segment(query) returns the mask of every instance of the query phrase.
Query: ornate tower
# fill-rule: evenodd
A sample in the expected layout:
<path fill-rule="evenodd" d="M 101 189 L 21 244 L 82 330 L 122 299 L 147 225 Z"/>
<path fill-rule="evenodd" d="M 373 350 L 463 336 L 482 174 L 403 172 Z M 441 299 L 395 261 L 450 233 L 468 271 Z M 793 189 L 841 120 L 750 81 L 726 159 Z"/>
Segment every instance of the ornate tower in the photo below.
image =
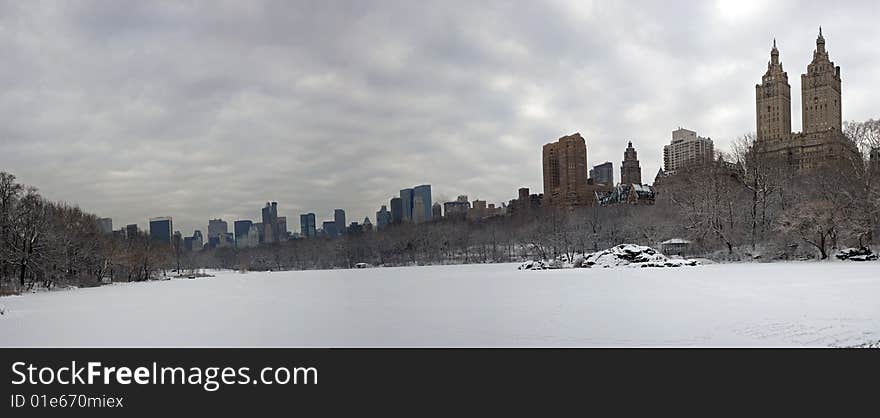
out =
<path fill-rule="evenodd" d="M 630 141 L 627 148 L 624 153 L 624 159 L 621 166 L 621 184 L 634 184 L 641 185 L 641 170 L 637 156 L 637 152 L 633 147 Z"/>
<path fill-rule="evenodd" d="M 787 74 L 783 69 L 782 64 L 779 60 L 779 52 L 774 38 L 770 61 L 768 64 L 768 68 L 762 78 L 762 83 L 756 86 L 757 140 L 784 138 L 791 135 L 791 97 Z"/>
<path fill-rule="evenodd" d="M 840 67 L 835 67 L 834 63 L 830 61 L 828 53 L 825 48 L 825 41 L 820 27 L 812 62 L 807 66 L 807 73 L 801 75 L 802 89 L 802 99 L 803 133 L 811 133 L 825 131 L 831 129 L 840 130 L 842 124 Z"/>

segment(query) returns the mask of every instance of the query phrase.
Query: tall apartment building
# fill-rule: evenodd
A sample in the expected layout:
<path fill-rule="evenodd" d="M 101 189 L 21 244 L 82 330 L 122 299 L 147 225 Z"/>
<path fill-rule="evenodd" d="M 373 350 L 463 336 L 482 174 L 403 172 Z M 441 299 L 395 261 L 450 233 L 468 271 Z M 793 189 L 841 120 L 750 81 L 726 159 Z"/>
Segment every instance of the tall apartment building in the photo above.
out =
<path fill-rule="evenodd" d="M 663 147 L 664 159 L 664 174 L 674 174 L 676 171 L 709 163 L 713 160 L 714 148 L 711 138 L 706 138 L 698 136 L 696 132 L 679 127 L 678 129 L 673 131 L 671 143 Z"/>
<path fill-rule="evenodd" d="M 595 201 L 595 196 L 588 186 L 587 179 L 587 152 L 585 140 L 578 132 L 571 135 L 562 137 L 556 142 L 545 144 L 542 151 L 544 194 L 545 198 L 550 206 L 567 207 L 592 205 Z"/>

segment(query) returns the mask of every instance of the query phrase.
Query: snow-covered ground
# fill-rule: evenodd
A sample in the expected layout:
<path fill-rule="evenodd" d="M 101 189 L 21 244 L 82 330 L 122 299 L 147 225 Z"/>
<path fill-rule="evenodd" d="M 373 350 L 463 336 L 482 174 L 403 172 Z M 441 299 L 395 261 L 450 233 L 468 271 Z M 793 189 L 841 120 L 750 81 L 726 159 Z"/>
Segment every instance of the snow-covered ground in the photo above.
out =
<path fill-rule="evenodd" d="M 0 298 L 0 346 L 577 346 L 850 346 L 880 342 L 880 263 L 808 262 L 765 264 L 722 264 L 670 269 L 579 269 L 518 272 L 516 264 L 414 267 L 324 271 L 252 273 L 220 272 L 215 278 L 127 284 Z"/>

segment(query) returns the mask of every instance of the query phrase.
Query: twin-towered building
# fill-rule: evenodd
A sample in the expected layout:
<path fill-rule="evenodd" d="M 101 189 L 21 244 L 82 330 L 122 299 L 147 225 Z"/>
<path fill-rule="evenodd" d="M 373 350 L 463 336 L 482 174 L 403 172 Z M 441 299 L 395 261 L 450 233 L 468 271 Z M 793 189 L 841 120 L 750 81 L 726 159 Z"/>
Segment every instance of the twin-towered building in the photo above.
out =
<path fill-rule="evenodd" d="M 802 132 L 794 133 L 791 126 L 791 88 L 780 58 L 780 53 L 774 39 L 767 68 L 760 84 L 756 85 L 756 110 L 757 132 L 756 144 L 758 152 L 778 160 L 791 168 L 800 170 L 814 168 L 825 163 L 850 157 L 858 152 L 842 132 L 841 70 L 830 59 L 825 40 L 820 27 L 812 60 L 807 67 L 807 72 L 801 75 L 802 109 Z"/>

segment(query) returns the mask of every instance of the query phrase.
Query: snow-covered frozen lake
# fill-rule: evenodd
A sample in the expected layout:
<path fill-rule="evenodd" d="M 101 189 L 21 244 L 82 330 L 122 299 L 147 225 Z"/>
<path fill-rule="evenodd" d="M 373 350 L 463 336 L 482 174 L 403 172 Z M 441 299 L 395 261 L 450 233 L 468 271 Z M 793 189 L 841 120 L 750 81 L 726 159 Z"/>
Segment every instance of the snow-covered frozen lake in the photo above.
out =
<path fill-rule="evenodd" d="M 712 265 L 674 269 L 590 269 L 517 272 L 514 264 L 385 268 L 350 270 L 256 273 L 221 272 L 214 278 L 127 284 L 0 298 L 0 346 L 511 346 L 845 346 L 878 342 L 880 335 L 880 263 L 797 263 Z"/>

